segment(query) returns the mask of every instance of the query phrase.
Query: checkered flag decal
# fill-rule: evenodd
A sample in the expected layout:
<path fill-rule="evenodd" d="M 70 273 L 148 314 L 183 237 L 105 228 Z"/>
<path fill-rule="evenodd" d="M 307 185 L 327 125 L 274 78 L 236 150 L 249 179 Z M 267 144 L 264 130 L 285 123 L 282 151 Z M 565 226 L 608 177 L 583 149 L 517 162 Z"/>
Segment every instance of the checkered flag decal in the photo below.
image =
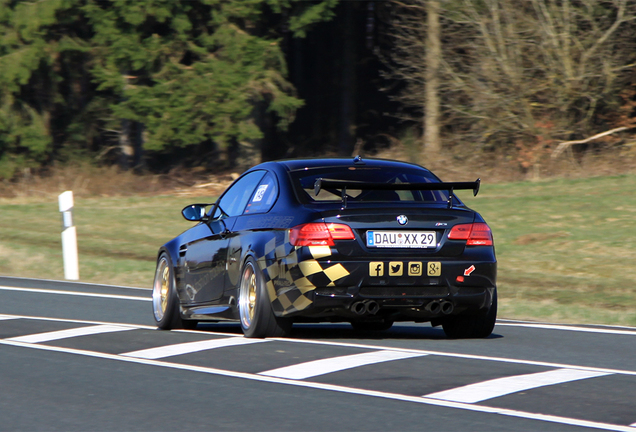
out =
<path fill-rule="evenodd" d="M 291 246 L 289 242 L 289 232 L 285 231 L 285 236 L 278 235 L 266 244 L 263 256 L 257 261 L 264 275 L 267 289 L 273 309 L 277 313 L 284 315 L 303 310 L 312 304 L 313 292 L 317 287 L 335 286 L 334 282 L 350 274 L 340 263 L 326 267 L 317 260 L 331 255 L 331 250 L 329 246 L 311 246 L 307 247 L 313 258 L 298 262 L 298 247 Z M 285 282 L 288 286 L 276 288 L 274 284 L 275 278 Z M 267 262 L 273 263 L 268 267 Z"/>

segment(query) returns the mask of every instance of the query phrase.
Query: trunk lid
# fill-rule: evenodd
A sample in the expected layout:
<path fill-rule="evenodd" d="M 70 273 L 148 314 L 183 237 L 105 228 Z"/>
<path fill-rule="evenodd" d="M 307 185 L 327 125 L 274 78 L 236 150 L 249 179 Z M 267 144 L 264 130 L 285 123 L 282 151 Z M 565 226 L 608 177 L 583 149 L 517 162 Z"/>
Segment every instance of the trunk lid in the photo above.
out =
<path fill-rule="evenodd" d="M 475 218 L 475 212 L 464 207 L 450 209 L 440 205 L 424 207 L 420 206 L 401 206 L 396 203 L 386 203 L 393 206 L 350 207 L 319 212 L 326 223 L 342 223 L 348 225 L 356 235 L 356 247 L 352 247 L 351 242 L 337 242 L 338 251 L 353 258 L 358 255 L 362 258 L 376 255 L 399 256 L 425 255 L 430 256 L 446 256 L 450 257 L 461 255 L 465 246 L 465 241 L 454 241 L 448 239 L 448 233 L 452 227 L 458 224 L 472 223 Z M 434 232 L 435 238 L 428 247 L 414 247 L 422 243 L 415 242 L 415 234 L 422 237 Z M 376 245 L 372 238 L 372 232 L 377 240 L 384 237 L 384 242 Z"/>

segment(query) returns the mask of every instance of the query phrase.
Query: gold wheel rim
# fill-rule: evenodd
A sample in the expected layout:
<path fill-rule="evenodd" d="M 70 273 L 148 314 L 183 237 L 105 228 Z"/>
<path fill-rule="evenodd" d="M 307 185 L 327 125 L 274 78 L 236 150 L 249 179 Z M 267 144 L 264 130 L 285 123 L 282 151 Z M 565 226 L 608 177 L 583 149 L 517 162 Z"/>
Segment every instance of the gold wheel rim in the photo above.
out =
<path fill-rule="evenodd" d="M 248 302 L 250 322 L 254 319 L 254 315 L 256 303 L 256 274 L 252 273 L 249 280 Z"/>
<path fill-rule="evenodd" d="M 257 307 L 257 295 L 258 285 L 257 276 L 253 264 L 248 262 L 244 268 L 239 294 L 239 312 L 241 323 L 244 329 L 249 329 L 254 321 Z"/>
<path fill-rule="evenodd" d="M 167 309 L 168 298 L 169 288 L 169 282 L 170 272 L 168 266 L 166 265 L 163 270 L 162 274 L 161 283 L 161 289 L 160 293 L 161 301 L 161 310 L 164 314 Z"/>
<path fill-rule="evenodd" d="M 161 321 L 167 313 L 169 296 L 170 296 L 171 282 L 172 274 L 167 260 L 164 256 L 159 262 L 157 268 L 153 288 L 152 298 L 154 315 L 157 322 Z"/>

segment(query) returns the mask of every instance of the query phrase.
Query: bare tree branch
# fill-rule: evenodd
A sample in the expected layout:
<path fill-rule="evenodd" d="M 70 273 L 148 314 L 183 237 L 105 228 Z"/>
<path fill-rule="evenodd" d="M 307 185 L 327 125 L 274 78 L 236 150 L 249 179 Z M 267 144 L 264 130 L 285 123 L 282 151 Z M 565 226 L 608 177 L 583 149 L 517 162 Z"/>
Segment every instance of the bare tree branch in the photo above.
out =
<path fill-rule="evenodd" d="M 618 132 L 634 128 L 636 128 L 636 126 L 631 127 L 621 127 L 606 131 L 587 138 L 586 139 L 569 141 L 562 142 L 556 147 L 551 156 L 554 158 L 558 157 L 564 150 L 573 145 L 580 144 L 584 144 L 605 136 Z"/>

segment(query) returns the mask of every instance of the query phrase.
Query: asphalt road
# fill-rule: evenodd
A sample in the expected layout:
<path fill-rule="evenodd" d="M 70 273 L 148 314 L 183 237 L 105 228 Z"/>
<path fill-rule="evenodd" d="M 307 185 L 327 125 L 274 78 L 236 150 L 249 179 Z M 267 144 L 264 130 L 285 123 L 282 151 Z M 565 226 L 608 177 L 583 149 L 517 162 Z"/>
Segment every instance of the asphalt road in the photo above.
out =
<path fill-rule="evenodd" d="M 559 431 L 599 429 L 636 432 L 636 328 L 597 326 L 569 326 L 503 321 L 498 323 L 492 336 L 481 340 L 447 340 L 441 330 L 425 324 L 401 324 L 384 333 L 357 333 L 348 325 L 297 325 L 291 338 L 258 340 L 242 338 L 237 324 L 202 324 L 197 331 L 159 331 L 153 327 L 149 290 L 119 287 L 11 278 L 0 279 L 0 430 L 15 431 L 84 431 L 291 430 L 295 431 L 372 430 Z"/>

